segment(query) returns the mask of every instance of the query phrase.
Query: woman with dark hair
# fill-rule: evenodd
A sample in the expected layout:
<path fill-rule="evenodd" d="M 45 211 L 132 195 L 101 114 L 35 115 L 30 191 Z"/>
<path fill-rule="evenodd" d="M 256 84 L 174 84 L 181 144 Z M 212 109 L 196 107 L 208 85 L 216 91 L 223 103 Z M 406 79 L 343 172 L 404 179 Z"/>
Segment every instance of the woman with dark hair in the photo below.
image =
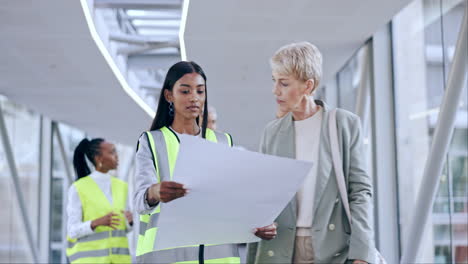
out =
<path fill-rule="evenodd" d="M 114 144 L 100 138 L 89 140 L 84 138 L 75 149 L 73 160 L 74 167 L 77 174 L 77 179 L 69 189 L 68 196 L 67 213 L 68 217 L 67 232 L 69 243 L 67 255 L 71 263 L 130 263 L 131 261 L 126 234 L 130 231 L 133 223 L 131 212 L 125 210 L 128 206 L 127 195 L 128 191 L 127 183 L 111 176 L 108 172 L 117 168 L 118 164 L 118 158 Z M 96 168 L 92 173 L 88 166 L 88 161 Z"/>
<path fill-rule="evenodd" d="M 183 134 L 198 136 L 210 141 L 232 145 L 232 137 L 226 133 L 221 133 L 207 128 L 208 110 L 206 76 L 201 67 L 193 62 L 181 61 L 172 66 L 167 73 L 161 93 L 156 115 L 149 131 L 144 133 L 140 138 L 136 155 L 136 169 L 134 203 L 136 211 L 140 214 L 140 231 L 136 253 L 137 262 L 146 263 L 240 263 L 238 248 L 236 244 L 212 245 L 192 245 L 155 251 L 155 245 L 158 227 L 158 217 L 161 212 L 160 202 L 165 203 L 187 195 L 188 191 L 182 184 L 172 181 L 172 174 L 177 157 L 180 141 L 178 135 Z M 275 235 L 276 227 L 274 225 L 257 229 L 256 235 L 264 239 L 272 239 Z M 200 115 L 203 115 L 202 121 L 200 125 Z M 212 232 L 222 232 L 220 229 Z"/>

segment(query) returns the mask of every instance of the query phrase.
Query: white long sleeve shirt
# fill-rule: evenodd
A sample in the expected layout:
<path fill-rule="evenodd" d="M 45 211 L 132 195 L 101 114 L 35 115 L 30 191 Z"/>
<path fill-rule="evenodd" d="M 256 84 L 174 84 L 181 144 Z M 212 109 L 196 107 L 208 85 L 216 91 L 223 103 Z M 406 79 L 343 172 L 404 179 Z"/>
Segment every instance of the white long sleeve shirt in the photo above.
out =
<path fill-rule="evenodd" d="M 296 159 L 306 161 L 310 161 L 313 163 L 313 167 L 305 179 L 297 194 L 297 227 L 304 227 L 306 228 L 311 227 L 313 218 L 313 208 L 315 192 L 315 184 L 316 186 L 318 156 L 320 139 L 320 134 L 323 110 L 321 109 L 316 113 L 307 119 L 294 122 L 295 130 Z"/>
<path fill-rule="evenodd" d="M 139 140 L 139 147 L 136 153 L 135 162 L 136 162 L 135 189 L 133 199 L 133 203 L 135 211 L 139 214 L 149 214 L 156 208 L 157 204 L 153 206 L 149 205 L 146 198 L 147 193 L 146 192 L 149 187 L 154 184 L 158 183 L 157 176 L 152 157 L 151 150 L 148 143 L 147 137 L 144 135 L 142 135 Z M 169 127 L 174 133 L 179 136 L 181 135 L 174 130 Z M 201 133 L 195 136 L 201 137 Z"/>
<path fill-rule="evenodd" d="M 71 185 L 68 192 L 67 214 L 68 218 L 67 225 L 67 234 L 70 238 L 75 239 L 83 237 L 95 233 L 91 228 L 91 221 L 83 222 L 82 204 L 77 191 L 74 185 Z M 98 171 L 93 171 L 90 176 L 97 184 L 108 200 L 111 205 L 112 203 L 111 176 L 107 173 L 105 174 Z M 131 231 L 131 228 L 126 219 L 127 233 Z M 128 198 L 127 200 L 126 210 L 129 210 Z"/>

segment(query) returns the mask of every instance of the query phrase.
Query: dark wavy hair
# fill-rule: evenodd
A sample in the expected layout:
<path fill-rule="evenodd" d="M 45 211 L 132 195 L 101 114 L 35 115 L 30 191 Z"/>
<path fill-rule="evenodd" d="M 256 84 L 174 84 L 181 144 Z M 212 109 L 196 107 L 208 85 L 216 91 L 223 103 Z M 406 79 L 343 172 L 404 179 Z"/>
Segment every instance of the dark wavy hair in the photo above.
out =
<path fill-rule="evenodd" d="M 169 115 L 169 103 L 165 98 L 164 94 L 166 90 L 173 91 L 173 88 L 176 82 L 186 74 L 196 73 L 202 76 L 205 81 L 205 102 L 203 108 L 202 133 L 202 137 L 205 138 L 208 119 L 208 97 L 206 85 L 207 78 L 202 68 L 196 63 L 192 61 L 181 61 L 171 66 L 167 74 L 160 94 L 156 115 L 152 123 L 150 130 L 156 130 L 160 129 L 165 126 L 170 126 L 174 120 L 173 116 Z M 197 119 L 197 125 L 199 122 L 199 116 Z"/>
<path fill-rule="evenodd" d="M 100 138 L 96 138 L 89 140 L 85 137 L 78 145 L 75 149 L 73 159 L 73 163 L 75 171 L 77 175 L 77 180 L 81 178 L 90 175 L 91 171 L 86 162 L 86 156 L 89 160 L 95 166 L 96 166 L 94 158 L 95 156 L 100 154 L 100 147 L 101 143 L 105 141 L 104 139 Z"/>

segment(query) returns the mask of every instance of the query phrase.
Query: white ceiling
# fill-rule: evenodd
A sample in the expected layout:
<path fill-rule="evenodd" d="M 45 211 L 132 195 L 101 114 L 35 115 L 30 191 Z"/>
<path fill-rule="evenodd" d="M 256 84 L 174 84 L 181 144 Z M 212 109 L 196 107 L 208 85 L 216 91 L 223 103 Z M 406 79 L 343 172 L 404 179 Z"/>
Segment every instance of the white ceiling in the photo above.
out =
<path fill-rule="evenodd" d="M 256 149 L 264 125 L 274 117 L 275 106 L 271 90 L 271 77 L 268 60 L 275 50 L 286 43 L 305 40 L 315 43 L 324 53 L 324 79 L 329 80 L 363 43 L 411 0 L 371 0 L 349 1 L 335 0 L 321 1 L 301 0 L 288 2 L 277 0 L 242 0 L 230 1 L 208 0 L 192 0 L 189 7 L 185 35 L 188 59 L 198 62 L 208 74 L 209 100 L 218 110 L 220 128 L 233 134 L 234 141 L 251 149 Z M 149 126 L 151 119 L 123 90 L 91 38 L 79 1 L 47 0 L 42 1 L 24 0 L 5 0 L 0 6 L 0 92 L 16 102 L 20 103 L 53 119 L 76 127 L 87 132 L 92 136 L 98 136 L 133 145 L 141 132 Z"/>
<path fill-rule="evenodd" d="M 0 92 L 12 100 L 55 120 L 63 122 L 85 131 L 92 137 L 98 136 L 122 143 L 134 145 L 140 133 L 149 127 L 151 119 L 124 91 L 99 51 L 91 36 L 79 1 L 49 0 L 45 1 L 23 0 L 6 0 L 0 4 Z"/>
<path fill-rule="evenodd" d="M 271 0 L 244 0 L 230 1 L 208 0 L 201 1 L 191 0 L 189 6 L 185 34 L 185 43 L 187 51 L 187 58 L 200 64 L 206 72 L 208 78 L 209 102 L 217 108 L 220 129 L 232 133 L 234 141 L 252 150 L 256 150 L 262 130 L 266 123 L 274 118 L 275 110 L 275 102 L 271 92 L 272 88 L 271 75 L 268 62 L 272 54 L 282 45 L 303 40 L 310 41 L 319 47 L 324 57 L 324 83 L 331 79 L 360 46 L 391 19 L 401 9 L 411 0 L 369 0 L 351 1 L 333 0 L 321 1 L 301 0 L 293 1 Z"/>

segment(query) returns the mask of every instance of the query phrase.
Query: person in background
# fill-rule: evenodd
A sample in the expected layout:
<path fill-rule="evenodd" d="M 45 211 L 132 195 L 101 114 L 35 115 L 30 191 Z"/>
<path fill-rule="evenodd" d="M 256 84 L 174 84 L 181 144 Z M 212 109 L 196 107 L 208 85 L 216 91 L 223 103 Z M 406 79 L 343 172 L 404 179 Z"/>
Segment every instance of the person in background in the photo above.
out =
<path fill-rule="evenodd" d="M 128 191 L 127 183 L 112 176 L 109 171 L 118 168 L 118 158 L 115 147 L 112 143 L 100 138 L 89 140 L 85 138 L 79 144 L 74 151 L 73 164 L 78 178 L 70 187 L 68 193 L 67 214 L 68 218 L 67 229 L 69 244 L 67 251 L 67 255 L 71 263 L 131 263 L 131 259 L 126 234 L 131 231 L 133 223 L 132 214 L 128 209 L 127 195 Z M 91 172 L 87 160 L 95 167 L 95 171 Z"/>
<path fill-rule="evenodd" d="M 217 128 L 217 114 L 216 110 L 212 105 L 208 106 L 208 122 L 207 127 L 212 130 L 216 130 Z"/>
<path fill-rule="evenodd" d="M 322 57 L 318 48 L 306 41 L 283 46 L 272 56 L 270 63 L 272 68 L 273 90 L 281 117 L 270 122 L 265 128 L 259 148 L 262 153 L 313 162 L 314 166 L 293 199 L 277 219 L 277 238 L 269 241 L 262 241 L 249 245 L 247 263 L 346 263 L 362 264 L 374 261 L 376 254 L 373 240 L 374 234 L 370 221 L 372 198 L 372 188 L 371 179 L 365 170 L 366 165 L 362 139 L 360 120 L 356 115 L 341 109 L 337 109 L 336 116 L 342 162 L 352 220 L 352 225 L 349 224 L 340 196 L 334 171 L 332 167 L 332 158 L 328 128 L 328 119 L 330 108 L 322 101 L 313 99 L 322 75 Z"/>

